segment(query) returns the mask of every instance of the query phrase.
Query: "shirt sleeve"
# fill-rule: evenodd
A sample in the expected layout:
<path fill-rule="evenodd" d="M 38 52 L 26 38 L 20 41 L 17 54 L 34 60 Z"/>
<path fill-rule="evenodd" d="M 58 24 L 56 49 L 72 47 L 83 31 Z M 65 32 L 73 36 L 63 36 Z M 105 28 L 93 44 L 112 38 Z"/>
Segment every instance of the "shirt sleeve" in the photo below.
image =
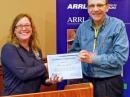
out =
<path fill-rule="evenodd" d="M 99 55 L 94 56 L 92 59 L 93 63 L 95 66 L 99 66 L 105 68 L 116 68 L 120 66 L 121 67 L 125 64 L 128 58 L 129 50 L 129 43 L 127 34 L 126 29 L 124 24 L 122 23 L 118 29 L 118 30 L 113 39 L 113 44 L 109 44 L 112 45 L 113 49 L 112 47 L 112 52 L 108 54 L 107 53 Z"/>
<path fill-rule="evenodd" d="M 21 59 L 17 51 L 17 49 L 14 45 L 10 44 L 6 44 L 2 49 L 1 56 L 1 61 L 3 66 L 7 67 L 10 71 L 14 73 L 14 75 L 17 75 L 15 76 L 22 80 L 27 80 L 35 78 L 42 76 L 46 73 L 44 65 L 39 61 L 37 60 L 33 60 L 28 63 L 33 65 L 34 66 L 30 66 L 24 62 L 25 61 Z M 27 61 L 29 60 L 27 59 L 26 59 Z"/>
<path fill-rule="evenodd" d="M 72 44 L 72 46 L 70 50 L 67 52 L 79 52 L 81 50 L 79 38 L 80 34 L 79 36 L 80 32 L 80 29 L 77 29 L 75 38 Z"/>

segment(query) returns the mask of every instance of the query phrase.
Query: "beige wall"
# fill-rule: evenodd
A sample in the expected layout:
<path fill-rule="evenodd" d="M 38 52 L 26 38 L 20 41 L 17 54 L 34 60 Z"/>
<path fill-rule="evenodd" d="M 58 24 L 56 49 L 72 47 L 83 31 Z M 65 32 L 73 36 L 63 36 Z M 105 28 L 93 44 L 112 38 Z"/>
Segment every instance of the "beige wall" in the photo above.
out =
<path fill-rule="evenodd" d="M 0 50 L 2 46 L 5 40 L 6 40 L 9 33 L 10 26 L 15 16 L 20 13 L 27 13 L 32 16 L 34 23 L 38 32 L 41 47 L 44 57 L 48 54 L 55 54 L 56 52 L 56 1 L 54 0 L 0 0 Z"/>

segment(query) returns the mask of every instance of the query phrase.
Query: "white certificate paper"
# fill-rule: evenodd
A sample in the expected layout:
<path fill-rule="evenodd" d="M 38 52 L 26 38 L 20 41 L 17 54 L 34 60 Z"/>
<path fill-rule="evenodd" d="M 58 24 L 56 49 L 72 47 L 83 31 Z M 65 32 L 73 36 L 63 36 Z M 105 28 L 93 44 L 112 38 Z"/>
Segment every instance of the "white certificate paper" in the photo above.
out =
<path fill-rule="evenodd" d="M 48 66 L 49 76 L 50 77 L 54 75 L 56 75 L 60 77 L 63 77 L 63 79 L 75 79 L 82 78 L 82 72 L 81 61 L 79 59 L 78 53 L 68 53 L 70 54 L 66 53 L 68 54 L 63 54 L 51 55 L 47 55 Z"/>

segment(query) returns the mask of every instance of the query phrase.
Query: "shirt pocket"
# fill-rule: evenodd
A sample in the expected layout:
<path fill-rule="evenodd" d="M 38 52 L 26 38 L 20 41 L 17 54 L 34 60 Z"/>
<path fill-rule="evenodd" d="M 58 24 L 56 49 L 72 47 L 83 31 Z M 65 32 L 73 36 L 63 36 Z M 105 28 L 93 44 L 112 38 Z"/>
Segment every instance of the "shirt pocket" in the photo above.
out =
<path fill-rule="evenodd" d="M 113 36 L 112 35 L 108 35 L 108 36 L 103 37 L 102 46 L 101 46 L 104 52 L 111 52 L 113 48 Z"/>
<path fill-rule="evenodd" d="M 81 43 L 81 49 L 87 50 L 88 51 L 92 51 L 93 47 L 93 42 L 94 38 L 91 34 L 90 36 L 82 36 Z"/>

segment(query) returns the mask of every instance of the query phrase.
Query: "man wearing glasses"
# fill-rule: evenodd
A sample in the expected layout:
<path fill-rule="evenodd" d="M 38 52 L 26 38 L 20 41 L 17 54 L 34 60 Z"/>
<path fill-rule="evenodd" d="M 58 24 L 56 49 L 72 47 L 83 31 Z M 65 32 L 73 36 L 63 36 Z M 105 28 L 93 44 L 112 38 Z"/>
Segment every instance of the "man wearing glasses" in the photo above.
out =
<path fill-rule="evenodd" d="M 82 63 L 83 75 L 82 83 L 83 82 L 92 82 L 94 86 L 94 97 L 122 97 L 123 93 L 123 82 L 121 74 L 122 74 L 123 66 L 126 62 L 128 58 L 129 48 L 128 38 L 125 25 L 122 20 L 118 19 L 114 17 L 111 17 L 106 14 L 107 13 L 109 8 L 108 1 L 109 0 L 88 0 L 88 12 L 90 16 L 90 18 L 81 24 L 78 28 L 76 33 L 76 37 L 74 41 L 70 50 L 70 52 L 75 52 L 75 51 L 79 52 L 80 59 Z"/>

